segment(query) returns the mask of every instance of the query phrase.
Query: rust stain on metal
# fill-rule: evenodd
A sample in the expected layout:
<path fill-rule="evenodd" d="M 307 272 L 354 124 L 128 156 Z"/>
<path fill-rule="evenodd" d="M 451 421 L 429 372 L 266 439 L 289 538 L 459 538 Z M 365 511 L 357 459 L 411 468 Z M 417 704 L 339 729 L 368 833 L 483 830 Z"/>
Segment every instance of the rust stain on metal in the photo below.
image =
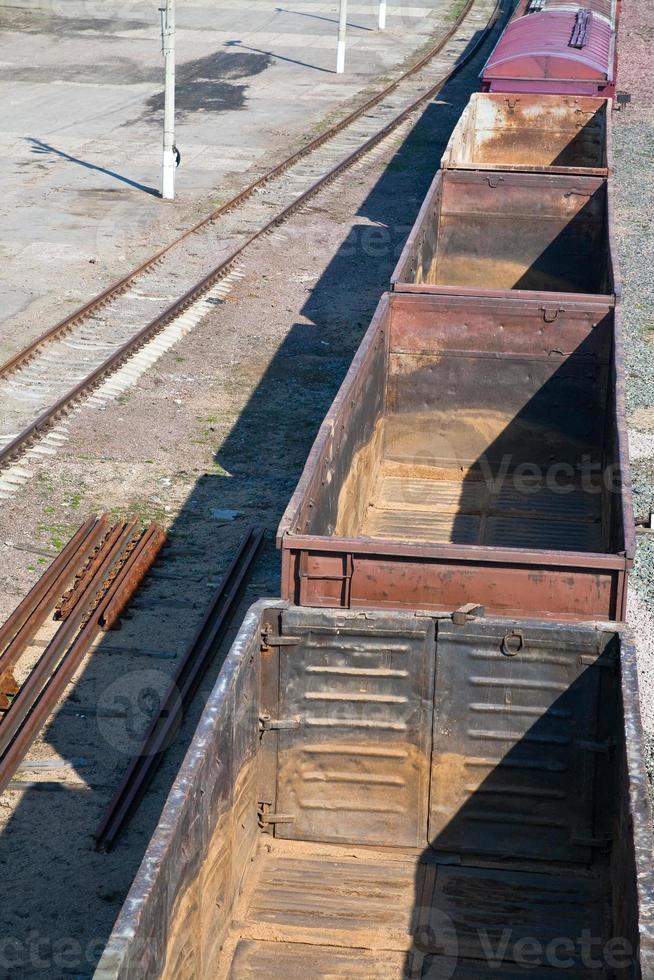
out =
<path fill-rule="evenodd" d="M 130 523 L 120 522 L 111 527 L 103 540 L 89 557 L 85 565 L 76 577 L 72 586 L 57 605 L 54 618 L 63 621 L 69 617 L 80 601 L 85 600 L 87 587 L 120 537 L 123 541 L 122 547 L 96 592 L 93 602 L 89 605 L 84 622 L 88 620 L 100 605 L 104 611 L 110 599 L 112 607 L 103 614 L 101 624 L 103 629 L 109 629 L 116 625 L 121 613 L 165 542 L 166 536 L 161 526 L 153 522 L 144 532 L 140 531 L 137 520 L 133 519 Z"/>
<path fill-rule="evenodd" d="M 84 564 L 76 574 L 72 585 L 63 595 L 56 606 L 53 617 L 55 621 L 64 620 L 68 618 L 77 604 L 84 595 L 88 583 L 93 577 L 105 559 L 108 552 L 112 547 L 125 524 L 115 524 L 108 528 L 103 538 L 92 551 Z"/>
<path fill-rule="evenodd" d="M 18 691 L 19 686 L 16 681 L 12 670 L 5 670 L 0 676 L 0 693 L 12 695 Z"/>
<path fill-rule="evenodd" d="M 579 96 L 565 98 L 545 95 L 474 93 L 453 132 L 442 160 L 442 166 L 447 169 L 490 169 L 552 173 L 569 173 L 605 176 L 611 171 L 612 159 L 608 103 L 603 99 Z"/>
<path fill-rule="evenodd" d="M 152 523 L 131 550 L 119 577 L 115 578 L 112 586 L 104 597 L 100 614 L 100 627 L 104 630 L 116 628 L 121 615 L 161 550 L 166 541 L 166 535 L 162 527 L 156 523 Z"/>
<path fill-rule="evenodd" d="M 19 689 L 19 686 L 15 678 L 12 670 L 9 669 L 0 674 L 0 711 L 5 711 L 10 708 L 13 698 Z"/>
<path fill-rule="evenodd" d="M 607 181 L 602 177 L 574 174 L 521 173 L 450 169 L 439 171 L 429 191 L 391 279 L 395 291 L 435 292 L 446 289 L 490 296 L 495 292 L 508 297 L 516 289 L 527 295 L 545 294 L 553 304 L 566 306 L 575 297 L 587 302 L 615 297 L 620 290 L 608 213 Z"/>
<path fill-rule="evenodd" d="M 369 500 L 376 480 L 381 458 L 381 449 L 384 439 L 384 421 L 380 418 L 376 424 L 372 438 L 360 449 L 354 455 L 350 469 L 339 494 L 335 534 L 345 536 L 355 534 L 365 521 L 367 509 L 370 505 Z"/>
<path fill-rule="evenodd" d="M 127 524 L 122 525 L 119 540 L 119 545 L 106 569 L 105 573 L 96 589 L 94 597 L 86 610 L 82 620 L 83 627 L 95 613 L 113 585 L 137 545 L 141 535 L 138 519 L 134 518 Z"/>
<path fill-rule="evenodd" d="M 0 630 L 0 671 L 12 668 L 40 627 L 46 620 L 56 602 L 93 549 L 96 543 L 104 532 L 106 516 L 90 518 L 75 534 L 24 599 L 9 617 Z"/>

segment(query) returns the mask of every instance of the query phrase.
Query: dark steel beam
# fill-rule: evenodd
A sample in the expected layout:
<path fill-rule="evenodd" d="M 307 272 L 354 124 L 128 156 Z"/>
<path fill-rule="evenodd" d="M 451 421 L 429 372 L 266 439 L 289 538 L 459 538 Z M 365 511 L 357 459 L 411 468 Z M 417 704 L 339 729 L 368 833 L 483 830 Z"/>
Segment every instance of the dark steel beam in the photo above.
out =
<path fill-rule="evenodd" d="M 230 620 L 263 541 L 264 533 L 262 529 L 250 528 L 244 537 L 238 550 L 213 597 L 205 616 L 170 683 L 158 713 L 147 729 L 139 750 L 132 760 L 95 834 L 98 850 L 109 851 L 140 800 L 151 780 L 165 750 L 178 727 L 202 677 L 223 639 Z"/>

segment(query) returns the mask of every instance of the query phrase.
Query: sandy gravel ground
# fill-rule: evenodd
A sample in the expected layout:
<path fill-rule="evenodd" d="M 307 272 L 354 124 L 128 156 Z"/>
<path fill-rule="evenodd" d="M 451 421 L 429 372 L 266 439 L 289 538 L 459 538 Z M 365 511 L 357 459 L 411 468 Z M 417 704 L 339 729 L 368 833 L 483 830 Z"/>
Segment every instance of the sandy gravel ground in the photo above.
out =
<path fill-rule="evenodd" d="M 6 794 L 0 802 L 0 873 L 11 885 L 11 902 L 2 904 L 2 933 L 12 966 L 7 976 L 89 975 L 133 877 L 203 704 L 200 696 L 130 828 L 111 855 L 96 855 L 91 837 L 156 696 L 175 664 L 171 657 L 185 646 L 219 577 L 247 524 L 264 524 L 269 537 L 242 608 L 261 595 L 278 593 L 280 571 L 272 537 L 319 425 L 347 369 L 417 213 L 454 122 L 477 84 L 478 61 L 442 93 L 442 101 L 428 108 L 408 138 L 393 140 L 381 154 L 338 181 L 288 224 L 248 252 L 237 286 L 200 324 L 129 391 L 103 408 L 84 410 L 72 423 L 70 441 L 38 468 L 31 482 L 0 513 L 0 616 L 5 615 L 35 580 L 47 558 L 23 548 L 54 550 L 89 513 L 105 509 L 164 521 L 173 545 L 119 633 L 111 635 L 83 665 L 61 709 L 30 754 L 30 760 L 72 760 L 68 770 L 47 772 L 42 781 L 76 783 L 75 789 L 28 789 Z M 208 692 L 219 666 L 215 664 L 203 687 Z M 236 511 L 231 521 L 216 512 Z M 111 716 L 121 705 L 124 717 Z"/>

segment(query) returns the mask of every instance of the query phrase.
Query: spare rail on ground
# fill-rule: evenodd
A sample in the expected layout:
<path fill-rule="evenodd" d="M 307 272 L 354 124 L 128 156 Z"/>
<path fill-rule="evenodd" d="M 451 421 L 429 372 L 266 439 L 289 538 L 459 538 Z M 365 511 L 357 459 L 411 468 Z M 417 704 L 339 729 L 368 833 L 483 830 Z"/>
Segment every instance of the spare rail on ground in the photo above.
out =
<path fill-rule="evenodd" d="M 244 586 L 263 542 L 264 530 L 259 528 L 250 528 L 246 533 L 210 604 L 192 642 L 185 653 L 168 687 L 159 711 L 148 727 L 139 750 L 133 759 L 108 807 L 95 835 L 98 850 L 108 851 L 142 797 L 150 782 L 165 750 L 178 727 L 203 675 L 223 638 Z"/>
<path fill-rule="evenodd" d="M 108 528 L 105 515 L 97 519 L 91 518 L 82 526 L 0 630 L 0 641 L 6 645 L 0 657 L 0 675 L 9 670 L 53 610 L 61 624 L 25 681 L 10 701 L 0 724 L 0 792 L 6 788 L 23 758 L 50 715 L 93 643 L 99 630 L 113 627 L 130 598 L 136 590 L 166 540 L 165 531 L 154 522 L 142 534 L 137 520 L 122 521 Z M 71 587 L 62 598 L 63 591 L 71 583 Z"/>

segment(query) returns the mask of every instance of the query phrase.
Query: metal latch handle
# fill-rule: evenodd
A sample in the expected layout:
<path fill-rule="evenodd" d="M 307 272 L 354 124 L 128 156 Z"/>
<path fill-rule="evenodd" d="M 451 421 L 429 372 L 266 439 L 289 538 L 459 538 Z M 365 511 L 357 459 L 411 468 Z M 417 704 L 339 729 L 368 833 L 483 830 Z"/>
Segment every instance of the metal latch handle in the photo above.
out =
<path fill-rule="evenodd" d="M 267 625 L 261 634 L 262 638 L 262 643 L 261 647 L 262 651 L 266 651 L 273 647 L 285 647 L 298 645 L 301 641 L 301 637 L 275 635 L 271 626 Z"/>
<path fill-rule="evenodd" d="M 503 637 L 501 648 L 502 653 L 506 656 L 514 656 L 521 652 L 525 646 L 525 642 L 524 633 L 520 630 L 515 629 Z"/>
<path fill-rule="evenodd" d="M 262 733 L 269 731 L 284 730 L 293 730 L 300 728 L 300 722 L 292 719 L 274 719 L 269 715 L 265 713 L 259 716 L 259 731 Z"/>
<path fill-rule="evenodd" d="M 270 809 L 271 805 L 269 802 L 259 802 L 258 807 L 258 822 L 260 829 L 265 831 L 268 826 L 276 824 L 288 823 L 292 823 L 296 820 L 294 815 L 274 812 Z"/>
<path fill-rule="evenodd" d="M 463 625 L 470 620 L 476 617 L 485 617 L 485 607 L 475 602 L 469 602 L 460 607 L 452 613 L 452 620 L 455 625 Z"/>

